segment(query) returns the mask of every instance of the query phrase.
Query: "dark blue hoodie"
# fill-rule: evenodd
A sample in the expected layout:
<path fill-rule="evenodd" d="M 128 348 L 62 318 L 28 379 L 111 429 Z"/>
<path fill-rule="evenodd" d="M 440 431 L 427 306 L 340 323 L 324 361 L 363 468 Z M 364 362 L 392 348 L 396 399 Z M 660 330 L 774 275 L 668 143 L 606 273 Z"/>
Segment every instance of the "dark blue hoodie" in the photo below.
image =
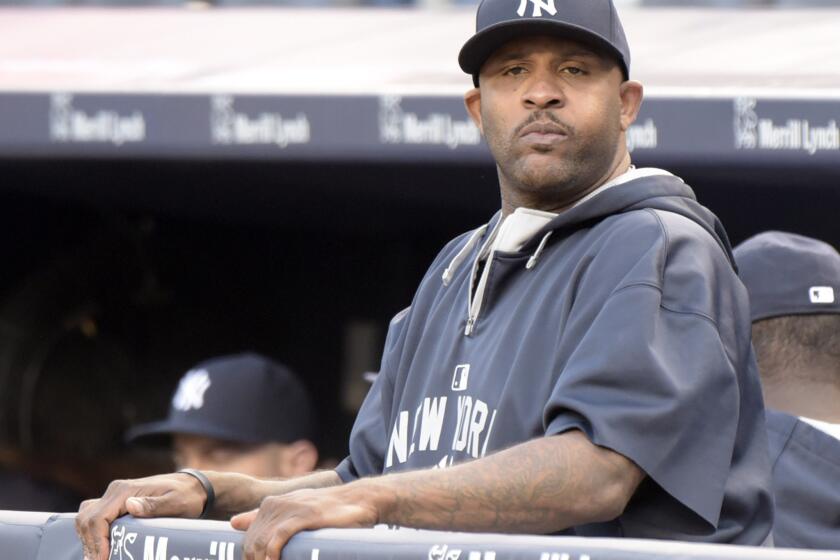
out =
<path fill-rule="evenodd" d="M 614 450 L 635 462 L 648 475 L 621 516 L 610 522 L 574 527 L 569 534 L 735 543 L 766 545 L 772 523 L 770 470 L 761 393 L 750 338 L 748 297 L 736 274 L 727 237 L 717 217 L 697 202 L 690 188 L 671 174 L 638 178 L 606 190 L 557 216 L 515 253 L 492 253 L 483 303 L 477 316 L 468 312 L 478 250 L 499 220 L 498 213 L 485 228 L 457 237 L 442 250 L 420 284 L 409 311 L 392 321 L 379 375 L 357 418 L 351 437 L 349 457 L 336 469 L 342 479 L 427 467 L 442 466 L 482 456 L 534 438 L 580 429 L 596 444 Z"/>

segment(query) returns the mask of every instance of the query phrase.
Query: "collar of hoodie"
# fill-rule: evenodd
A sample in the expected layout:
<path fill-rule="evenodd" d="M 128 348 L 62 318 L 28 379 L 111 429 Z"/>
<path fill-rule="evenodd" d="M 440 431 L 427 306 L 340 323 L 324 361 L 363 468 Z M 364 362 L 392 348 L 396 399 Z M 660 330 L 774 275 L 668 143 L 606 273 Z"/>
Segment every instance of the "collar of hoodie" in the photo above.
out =
<path fill-rule="evenodd" d="M 464 335 L 471 336 L 482 308 L 490 271 L 493 265 L 493 257 L 497 251 L 519 251 L 522 245 L 554 218 L 556 214 L 521 208 L 502 221 L 495 215 L 491 223 L 479 228 L 472 233 L 444 271 L 442 279 L 445 286 L 449 284 L 460 265 L 473 255 L 467 302 L 467 321 Z M 549 231 L 543 234 L 540 244 L 528 260 L 526 266 L 529 270 L 535 266 L 553 231 Z M 483 244 L 476 252 L 475 248 L 483 238 Z M 484 260 L 485 266 L 481 269 L 480 264 Z M 490 234 L 485 236 L 489 229 Z"/>
<path fill-rule="evenodd" d="M 473 231 L 467 242 L 455 256 L 443 272 L 442 279 L 444 286 L 448 286 L 457 270 L 468 257 L 487 231 L 492 227 L 492 231 L 475 258 L 476 262 L 490 258 L 494 249 L 491 245 L 507 219 L 514 215 L 502 218 L 498 212 L 489 223 Z M 637 169 L 631 165 L 628 171 L 590 193 L 575 203 L 569 210 L 576 208 L 607 190 L 614 187 L 636 179 L 658 175 L 671 175 L 666 171 L 655 168 L 647 168 Z M 514 213 L 524 213 L 533 215 L 544 220 L 542 227 L 536 229 L 544 231 L 536 248 L 531 255 L 526 264 L 525 268 L 531 271 L 536 265 L 555 229 L 544 230 L 550 220 L 545 218 L 556 218 L 559 214 L 520 208 Z M 516 247 L 506 247 L 500 250 L 519 250 L 523 247 L 531 244 L 530 240 L 526 239 Z M 540 231 L 534 231 L 530 237 L 538 236 Z"/>
<path fill-rule="evenodd" d="M 525 271 L 537 268 L 551 240 L 565 237 L 570 232 L 591 226 L 607 216 L 643 208 L 673 212 L 693 221 L 708 231 L 726 251 L 729 245 L 718 219 L 707 209 L 698 204 L 692 190 L 680 179 L 661 169 L 632 169 L 598 189 L 558 215 L 522 207 L 503 220 L 499 212 L 485 225 L 473 231 L 445 268 L 442 278 L 443 285 L 448 287 L 466 260 L 471 259 L 472 265 L 468 280 L 466 336 L 472 336 L 481 313 L 486 287 L 494 261 L 494 252 L 516 253 L 522 256 L 529 255 L 524 267 Z M 618 189 L 612 188 L 633 181 L 634 188 Z M 487 262 L 482 269 L 481 262 Z"/>

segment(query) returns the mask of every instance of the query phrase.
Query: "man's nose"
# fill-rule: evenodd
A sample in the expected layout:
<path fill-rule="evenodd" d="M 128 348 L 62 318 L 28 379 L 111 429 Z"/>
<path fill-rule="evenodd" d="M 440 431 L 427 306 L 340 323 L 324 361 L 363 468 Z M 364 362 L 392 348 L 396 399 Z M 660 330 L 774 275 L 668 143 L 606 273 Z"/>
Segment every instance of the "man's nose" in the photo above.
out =
<path fill-rule="evenodd" d="M 523 103 L 527 109 L 549 109 L 563 107 L 565 100 L 561 87 L 553 80 L 545 76 L 536 76 L 523 93 Z"/>

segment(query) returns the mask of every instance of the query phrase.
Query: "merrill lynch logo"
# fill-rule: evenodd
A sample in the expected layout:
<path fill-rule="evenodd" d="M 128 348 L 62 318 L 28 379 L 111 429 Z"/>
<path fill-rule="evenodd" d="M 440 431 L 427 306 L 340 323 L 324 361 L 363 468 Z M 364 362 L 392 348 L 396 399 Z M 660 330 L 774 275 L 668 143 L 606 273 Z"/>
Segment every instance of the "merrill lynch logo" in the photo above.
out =
<path fill-rule="evenodd" d="M 788 118 L 784 124 L 777 124 L 773 119 L 760 117 L 757 110 L 757 100 L 753 98 L 737 98 L 734 103 L 734 126 L 735 148 L 741 150 L 804 151 L 813 156 L 819 151 L 829 151 L 840 150 L 840 127 L 835 119 L 828 121 L 825 126 L 814 126 L 808 119 Z"/>
<path fill-rule="evenodd" d="M 185 555 L 181 557 L 168 554 L 169 537 L 155 537 L 148 534 L 144 540 L 142 560 L 234 560 L 235 542 L 209 541 L 209 555 L 203 555 L 195 556 Z M 128 545 L 133 544 L 137 539 L 138 534 L 135 532 L 127 533 L 124 525 L 115 525 L 111 530 L 111 541 L 110 560 L 140 560 L 139 554 L 136 559 Z"/>
<path fill-rule="evenodd" d="M 110 556 L 110 560 L 134 560 L 133 556 L 126 546 L 135 542 L 137 537 L 137 532 L 127 533 L 124 525 L 115 525 L 111 530 L 111 537 L 110 541 L 111 545 Z"/>
<path fill-rule="evenodd" d="M 463 556 L 463 560 L 495 560 L 496 556 L 495 551 L 470 551 L 464 556 L 461 549 L 450 548 L 448 545 L 435 545 L 430 548 L 428 555 L 428 560 L 462 560 Z"/>
<path fill-rule="evenodd" d="M 235 110 L 233 96 L 221 95 L 212 97 L 211 106 L 211 135 L 213 144 L 234 145 L 275 145 L 282 148 L 295 144 L 308 144 L 311 140 L 311 125 L 306 115 L 300 111 L 293 119 L 275 113 L 263 112 L 253 116 Z"/>
<path fill-rule="evenodd" d="M 204 395 L 211 384 L 208 372 L 205 369 L 189 371 L 180 382 L 172 403 L 175 410 L 185 411 L 202 408 L 204 403 Z"/>
<path fill-rule="evenodd" d="M 540 555 L 540 560 L 573 560 L 573 557 L 568 553 L 551 553 L 545 552 Z M 582 554 L 575 558 L 578 560 L 590 560 L 590 556 L 586 554 Z"/>
<path fill-rule="evenodd" d="M 658 147 L 658 128 L 652 119 L 648 118 L 643 123 L 631 125 L 627 131 L 626 138 L 626 142 L 629 152 L 633 152 L 638 149 L 654 149 Z"/>
<path fill-rule="evenodd" d="M 105 110 L 99 110 L 94 113 L 88 113 L 73 107 L 73 94 L 52 94 L 49 117 L 50 139 L 55 142 L 68 143 L 110 143 L 118 146 L 128 143 L 141 142 L 146 139 L 146 124 L 143 114 L 136 110 L 127 115 L 122 115 L 115 111 Z"/>
<path fill-rule="evenodd" d="M 421 118 L 415 113 L 404 111 L 401 106 L 402 98 L 398 96 L 382 96 L 380 100 L 379 123 L 379 133 L 381 142 L 387 144 L 445 145 L 453 150 L 461 145 L 480 145 L 481 137 L 479 130 L 469 118 L 459 120 L 454 118 L 451 114 L 441 113 L 431 113 L 425 118 Z"/>

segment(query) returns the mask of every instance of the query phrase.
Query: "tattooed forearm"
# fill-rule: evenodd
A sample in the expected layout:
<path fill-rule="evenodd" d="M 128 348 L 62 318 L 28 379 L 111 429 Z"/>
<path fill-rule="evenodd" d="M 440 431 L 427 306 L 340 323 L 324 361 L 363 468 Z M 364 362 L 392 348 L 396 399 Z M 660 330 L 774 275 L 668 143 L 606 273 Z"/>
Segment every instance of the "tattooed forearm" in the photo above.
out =
<path fill-rule="evenodd" d="M 626 458 L 612 451 L 592 445 L 580 431 L 530 441 L 481 459 L 447 469 L 407 472 L 362 481 L 379 500 L 380 522 L 421 528 L 470 531 L 549 533 L 583 523 L 608 520 L 619 515 L 643 477 L 642 471 Z"/>

